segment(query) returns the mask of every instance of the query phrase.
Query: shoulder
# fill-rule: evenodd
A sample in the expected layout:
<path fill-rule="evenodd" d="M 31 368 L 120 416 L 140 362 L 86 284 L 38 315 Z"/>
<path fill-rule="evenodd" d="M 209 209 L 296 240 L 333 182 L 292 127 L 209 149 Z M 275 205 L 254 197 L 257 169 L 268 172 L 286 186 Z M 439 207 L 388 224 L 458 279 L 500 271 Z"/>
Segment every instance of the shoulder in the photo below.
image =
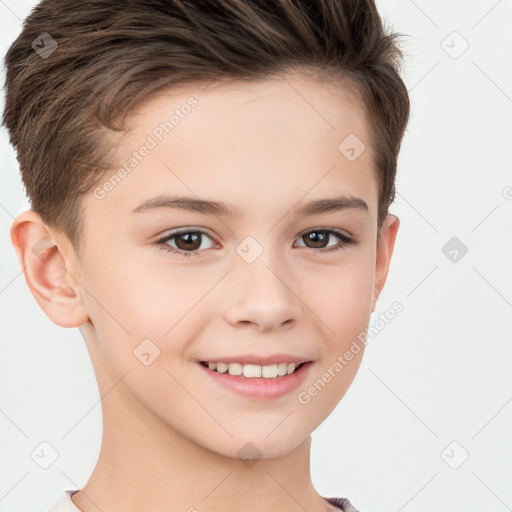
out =
<path fill-rule="evenodd" d="M 360 512 L 359 510 L 355 508 L 347 498 L 339 498 L 333 497 L 331 498 L 325 498 L 329 503 L 339 508 L 341 511 L 346 512 Z"/>
<path fill-rule="evenodd" d="M 82 512 L 76 506 L 70 497 L 79 490 L 73 490 L 66 490 L 61 493 L 57 500 L 54 504 L 47 512 Z"/>

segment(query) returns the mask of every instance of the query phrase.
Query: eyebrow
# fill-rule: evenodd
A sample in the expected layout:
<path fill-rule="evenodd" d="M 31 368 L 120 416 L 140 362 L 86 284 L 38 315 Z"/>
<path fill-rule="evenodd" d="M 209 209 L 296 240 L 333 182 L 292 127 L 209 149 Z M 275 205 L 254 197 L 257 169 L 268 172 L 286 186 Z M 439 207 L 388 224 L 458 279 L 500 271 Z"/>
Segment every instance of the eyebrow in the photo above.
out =
<path fill-rule="evenodd" d="M 179 196 L 159 195 L 145 201 L 135 208 L 131 213 L 138 213 L 151 211 L 159 209 L 179 209 L 209 215 L 221 216 L 233 218 L 241 217 L 241 210 L 235 206 L 222 202 L 197 198 L 190 196 Z M 369 212 L 368 204 L 361 198 L 353 196 L 345 196 L 343 195 L 332 198 L 315 199 L 305 203 L 298 202 L 292 209 L 290 213 L 300 216 L 304 216 L 325 213 L 331 213 L 353 209 Z"/>

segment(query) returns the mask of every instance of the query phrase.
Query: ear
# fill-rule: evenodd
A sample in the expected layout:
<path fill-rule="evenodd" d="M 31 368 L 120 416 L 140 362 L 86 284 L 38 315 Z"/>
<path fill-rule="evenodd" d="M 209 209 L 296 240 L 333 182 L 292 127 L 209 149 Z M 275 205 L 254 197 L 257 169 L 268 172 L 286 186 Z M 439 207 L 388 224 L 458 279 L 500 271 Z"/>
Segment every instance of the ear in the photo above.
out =
<path fill-rule="evenodd" d="M 79 268 L 74 252 L 66 241 L 65 237 L 52 236 L 51 231 L 42 219 L 39 214 L 32 210 L 27 210 L 18 215 L 11 226 L 10 236 L 27 283 L 31 292 L 40 306 L 51 320 L 57 325 L 64 327 L 77 327 L 88 321 L 88 316 L 82 301 L 82 289 L 77 279 L 80 279 Z"/>
<path fill-rule="evenodd" d="M 388 215 L 382 224 L 380 235 L 377 239 L 377 251 L 376 258 L 375 281 L 374 297 L 378 298 L 385 284 L 387 277 L 396 238 L 399 227 L 400 221 L 398 217 L 394 215 Z M 374 299 L 372 310 L 374 313 L 376 306 L 376 302 Z"/>

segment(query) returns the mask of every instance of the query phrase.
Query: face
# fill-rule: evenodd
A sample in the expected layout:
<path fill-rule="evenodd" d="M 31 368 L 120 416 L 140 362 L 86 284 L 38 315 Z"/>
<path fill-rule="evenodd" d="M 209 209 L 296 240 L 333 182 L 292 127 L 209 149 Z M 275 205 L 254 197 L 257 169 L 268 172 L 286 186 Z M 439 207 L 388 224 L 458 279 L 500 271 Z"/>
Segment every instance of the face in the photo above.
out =
<path fill-rule="evenodd" d="M 81 281 L 86 291 L 80 298 L 89 318 L 86 341 L 96 352 L 97 362 L 122 379 L 120 386 L 162 424 L 187 440 L 219 454 L 235 457 L 246 443 L 252 443 L 264 457 L 273 457 L 293 451 L 330 413 L 348 389 L 359 367 L 365 345 L 359 341 L 357 352 L 353 344 L 368 325 L 379 283 L 388 266 L 378 275 L 377 218 L 378 194 L 369 136 L 359 104 L 347 89 L 327 86 L 304 75 L 291 75 L 259 82 L 179 89 L 159 94 L 138 107 L 129 118 L 130 130 L 118 150 L 120 163 L 126 163 L 124 171 L 116 171 L 86 198 Z M 228 372 L 283 372 L 290 362 L 305 363 L 292 374 L 273 378 L 236 376 Z M 253 366 L 230 365 L 226 375 L 200 363 L 257 363 Z M 393 233 L 384 242 L 392 245 Z M 352 350 L 350 361 L 343 355 Z"/>

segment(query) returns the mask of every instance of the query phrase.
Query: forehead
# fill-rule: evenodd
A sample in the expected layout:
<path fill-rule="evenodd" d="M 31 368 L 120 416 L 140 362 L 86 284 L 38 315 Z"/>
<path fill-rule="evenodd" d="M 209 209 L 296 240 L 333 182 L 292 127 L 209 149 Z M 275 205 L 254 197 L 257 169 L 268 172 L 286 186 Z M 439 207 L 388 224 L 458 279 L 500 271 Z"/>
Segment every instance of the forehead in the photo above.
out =
<path fill-rule="evenodd" d="M 258 203 L 261 215 L 270 203 L 282 207 L 282 203 L 321 196 L 346 194 L 363 196 L 372 209 L 376 208 L 377 194 L 372 152 L 363 109 L 354 91 L 348 87 L 301 74 L 289 74 L 256 81 L 228 81 L 190 85 L 162 91 L 138 105 L 127 119 L 129 130 L 124 136 L 118 149 L 119 161 L 125 168 L 124 176 L 107 196 L 100 207 L 123 212 L 132 211 L 144 200 L 163 193 L 173 193 L 225 201 L 236 206 L 239 211 Z M 146 146 L 143 158 L 132 156 Z M 347 148 L 360 153 L 354 158 Z"/>
<path fill-rule="evenodd" d="M 202 107 L 194 110 L 193 114 L 198 123 L 206 121 L 209 126 L 223 125 L 236 127 L 243 119 L 242 115 L 254 121 L 265 116 L 269 122 L 275 125 L 279 121 L 286 123 L 295 114 L 295 120 L 301 121 L 301 125 L 292 130 L 296 135 L 308 126 L 314 129 L 342 132 L 346 127 L 356 130 L 362 138 L 366 138 L 366 124 L 364 116 L 364 106 L 356 89 L 352 82 L 348 80 L 336 79 L 330 75 L 318 74 L 314 75 L 295 72 L 272 75 L 262 79 L 219 79 L 212 82 L 201 82 L 182 85 L 158 92 L 137 104 L 128 117 L 128 125 L 134 137 L 142 130 L 146 131 L 152 123 L 168 119 L 173 107 L 179 111 L 192 96 Z"/>

